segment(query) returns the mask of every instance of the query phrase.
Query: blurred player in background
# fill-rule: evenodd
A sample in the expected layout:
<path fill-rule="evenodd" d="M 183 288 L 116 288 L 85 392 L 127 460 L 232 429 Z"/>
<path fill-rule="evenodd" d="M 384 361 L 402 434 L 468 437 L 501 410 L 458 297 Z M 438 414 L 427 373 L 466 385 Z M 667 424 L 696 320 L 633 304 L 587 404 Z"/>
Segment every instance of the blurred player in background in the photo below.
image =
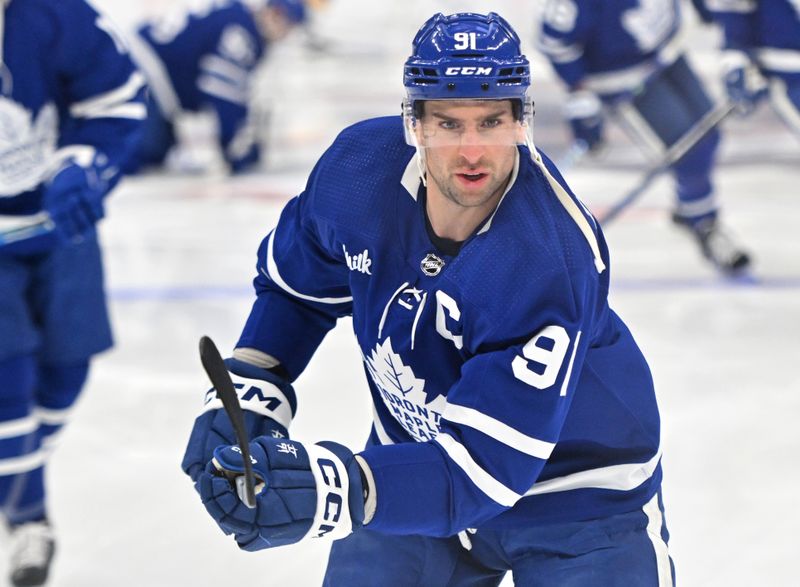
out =
<path fill-rule="evenodd" d="M 600 227 L 569 189 L 555 166 L 533 146 L 529 63 L 508 23 L 496 14 L 434 15 L 417 33 L 404 72 L 404 115 L 366 120 L 343 131 L 318 162 L 302 194 L 290 201 L 258 252 L 257 299 L 228 366 L 239 390 L 260 490 L 253 510 L 242 503 L 228 478 L 240 478 L 244 466 L 228 419 L 212 389 L 203 414 L 196 419 L 183 461 L 210 515 L 244 550 L 253 551 L 322 536 L 334 538 L 324 584 L 336 587 L 498 585 L 510 569 L 517 585 L 673 585 L 661 496 L 660 425 L 650 370 L 628 329 L 608 305 L 608 253 Z M 375 419 L 366 449 L 356 455 L 337 442 L 307 443 L 287 438 L 297 402 L 292 385 L 339 317 L 350 315 L 364 361 Z"/>
<path fill-rule="evenodd" d="M 209 0 L 200 8 L 181 7 L 139 28 L 133 40 L 134 56 L 147 77 L 151 90 L 148 121 L 139 159 L 140 167 L 160 165 L 166 161 L 172 169 L 186 171 L 202 171 L 209 162 L 197 157 L 197 150 L 179 135 L 180 123 L 193 113 L 212 112 L 216 127 L 216 138 L 222 157 L 231 172 L 241 172 L 258 163 L 262 154 L 259 134 L 264 132 L 266 124 L 258 119 L 250 107 L 251 84 L 258 65 L 271 44 L 282 39 L 297 25 L 306 20 L 306 9 L 302 0 Z"/>
<path fill-rule="evenodd" d="M 582 142 L 590 152 L 598 152 L 604 145 L 604 109 L 609 110 L 637 144 L 654 157 L 662 159 L 678 141 L 696 131 L 701 119 L 712 114 L 714 106 L 701 81 L 691 67 L 679 42 L 680 13 L 678 0 L 603 0 L 546 0 L 538 44 L 570 91 L 564 110 L 576 140 Z M 724 272 L 734 273 L 749 267 L 750 257 L 721 226 L 718 206 L 711 176 L 720 136 L 717 129 L 699 136 L 691 148 L 670 167 L 677 184 L 677 201 L 672 217 L 674 222 L 690 231 L 705 257 Z"/>
<path fill-rule="evenodd" d="M 30 224 L 26 238 L 11 238 L 6 230 L 0 243 L 0 297 L 0 505 L 11 535 L 10 569 L 12 585 L 43 585 L 56 546 L 47 511 L 44 477 L 46 459 L 87 377 L 91 356 L 111 346 L 111 336 L 104 295 L 102 265 L 95 225 L 104 215 L 104 198 L 120 179 L 122 169 L 134 151 L 146 114 L 143 77 L 135 68 L 106 17 L 98 15 L 84 0 L 0 0 L 0 218 L 5 226 Z"/>
<path fill-rule="evenodd" d="M 739 112 L 745 115 L 751 113 L 762 99 L 768 95 L 775 110 L 800 141 L 800 0 L 695 0 L 704 3 L 708 14 L 722 25 L 724 33 L 723 68 L 725 84 L 729 98 L 736 104 Z"/>

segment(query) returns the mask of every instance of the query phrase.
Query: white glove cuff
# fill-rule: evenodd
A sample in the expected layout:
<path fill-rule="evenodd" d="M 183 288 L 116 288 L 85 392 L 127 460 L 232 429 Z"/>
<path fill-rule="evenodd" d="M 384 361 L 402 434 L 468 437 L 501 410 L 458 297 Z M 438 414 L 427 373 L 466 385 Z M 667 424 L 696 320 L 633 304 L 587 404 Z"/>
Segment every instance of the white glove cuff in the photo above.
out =
<path fill-rule="evenodd" d="M 230 373 L 242 409 L 253 412 L 272 419 L 288 429 L 292 421 L 292 413 L 291 406 L 285 394 L 276 386 L 266 381 L 258 379 L 249 379 Z M 224 406 L 213 388 L 206 393 L 203 412 L 221 408 Z"/>
<path fill-rule="evenodd" d="M 352 520 L 348 502 L 350 481 L 346 466 L 334 453 L 319 445 L 311 445 L 306 447 L 317 490 L 317 502 L 315 516 L 310 529 L 303 539 L 323 537 L 333 539 L 343 538 L 352 532 Z"/>

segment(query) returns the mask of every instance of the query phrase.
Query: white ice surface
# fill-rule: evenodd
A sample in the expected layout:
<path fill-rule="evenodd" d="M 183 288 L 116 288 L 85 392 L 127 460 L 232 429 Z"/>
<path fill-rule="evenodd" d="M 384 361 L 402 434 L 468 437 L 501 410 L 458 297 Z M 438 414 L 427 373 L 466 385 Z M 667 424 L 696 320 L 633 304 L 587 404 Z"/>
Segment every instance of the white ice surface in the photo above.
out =
<path fill-rule="evenodd" d="M 314 587 L 319 584 L 328 548 L 321 542 L 253 554 L 240 553 L 209 519 L 178 464 L 207 384 L 195 350 L 201 334 L 211 335 L 222 349 L 231 349 L 250 307 L 256 245 L 276 220 L 281 204 L 300 190 L 312 163 L 343 125 L 368 116 L 397 113 L 400 99 L 399 73 L 413 32 L 432 10 L 429 2 L 380 3 L 355 0 L 335 0 L 317 21 L 317 32 L 333 40 L 330 54 L 316 56 L 295 43 L 279 49 L 269 70 L 275 87 L 268 93 L 275 115 L 269 166 L 263 172 L 242 178 L 146 176 L 127 180 L 109 201 L 109 215 L 102 227 L 116 347 L 97 358 L 89 384 L 49 469 L 51 511 L 59 536 L 53 587 L 258 585 Z M 796 424 L 800 413 L 800 296 L 800 146 L 765 109 L 751 120 L 730 122 L 717 176 L 725 220 L 755 255 L 755 279 L 746 285 L 723 280 L 699 258 L 692 242 L 669 225 L 670 183 L 660 179 L 636 207 L 606 230 L 612 253 L 612 304 L 631 327 L 652 366 L 662 409 L 666 508 L 679 584 L 689 586 L 795 585 L 800 517 L 800 433 Z M 370 411 L 360 360 L 345 320 L 326 340 L 296 386 L 301 399 L 292 435 L 303 440 L 333 439 L 358 448 L 368 432 Z M 602 164 L 590 161 L 567 172 L 567 180 L 590 206 L 598 211 L 638 182 L 643 164 L 637 152 L 620 137 Z M 536 91 L 539 144 L 556 156 L 566 148 L 566 135 L 558 119 L 558 102 L 563 95 L 546 66 L 538 65 Z M 520 2 L 442 2 L 435 9 L 492 8 L 509 15 L 529 40 L 534 8 L 523 9 Z M 108 0 L 98 3 L 126 17 L 132 12 Z M 713 63 L 713 55 L 699 53 L 701 64 Z"/>

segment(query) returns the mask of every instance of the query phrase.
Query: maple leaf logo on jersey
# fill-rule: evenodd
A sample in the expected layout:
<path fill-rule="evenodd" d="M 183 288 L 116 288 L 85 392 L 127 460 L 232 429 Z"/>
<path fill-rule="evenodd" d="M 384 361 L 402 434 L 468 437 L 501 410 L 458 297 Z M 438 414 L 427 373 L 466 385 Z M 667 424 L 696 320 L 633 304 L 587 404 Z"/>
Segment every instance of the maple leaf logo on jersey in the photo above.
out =
<path fill-rule="evenodd" d="M 55 149 L 58 118 L 54 104 L 45 105 L 34 120 L 30 111 L 13 100 L 0 96 L 0 196 L 12 196 L 33 188 L 43 180 Z"/>
<path fill-rule="evenodd" d="M 369 357 L 365 357 L 365 363 L 373 381 L 380 391 L 385 404 L 394 417 L 412 437 L 418 441 L 426 441 L 435 437 L 439 430 L 439 420 L 444 409 L 446 401 L 444 397 L 440 395 L 430 402 L 426 402 L 425 380 L 416 377 L 411 367 L 405 364 L 400 356 L 392 347 L 391 340 L 388 336 L 383 343 L 378 343 Z"/>

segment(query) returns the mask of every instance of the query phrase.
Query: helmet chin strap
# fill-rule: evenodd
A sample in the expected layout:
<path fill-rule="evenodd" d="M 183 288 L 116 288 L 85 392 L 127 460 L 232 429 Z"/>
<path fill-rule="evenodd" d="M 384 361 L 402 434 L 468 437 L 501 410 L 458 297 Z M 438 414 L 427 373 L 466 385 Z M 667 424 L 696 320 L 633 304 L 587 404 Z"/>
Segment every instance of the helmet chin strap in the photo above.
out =
<path fill-rule="evenodd" d="M 410 142 L 416 151 L 416 161 L 421 181 L 423 186 L 427 187 L 426 171 L 426 167 L 424 149 L 419 143 L 416 133 L 413 128 L 410 128 L 413 119 L 408 114 L 406 108 L 410 109 L 410 106 L 407 107 L 404 103 L 404 125 L 406 128 L 404 129 L 407 141 Z"/>
<path fill-rule="evenodd" d="M 426 165 L 424 157 L 424 149 L 419 146 L 420 145 L 415 145 L 416 150 L 417 154 L 417 165 L 420 176 L 420 179 L 423 185 L 423 186 L 427 188 L 427 184 Z"/>
<path fill-rule="evenodd" d="M 540 158 L 538 152 L 536 148 L 533 140 L 532 133 L 527 133 L 526 131 L 525 136 L 525 144 L 528 148 L 531 154 L 531 158 L 536 161 Z"/>

